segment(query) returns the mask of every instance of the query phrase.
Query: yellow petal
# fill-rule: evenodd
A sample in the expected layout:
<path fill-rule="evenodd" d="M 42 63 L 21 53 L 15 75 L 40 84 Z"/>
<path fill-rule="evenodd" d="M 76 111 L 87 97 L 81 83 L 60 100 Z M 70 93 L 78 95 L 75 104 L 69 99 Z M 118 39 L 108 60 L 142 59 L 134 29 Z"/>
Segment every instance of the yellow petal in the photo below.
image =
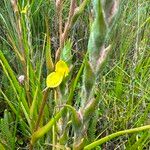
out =
<path fill-rule="evenodd" d="M 55 71 L 58 72 L 60 72 L 62 74 L 66 77 L 68 75 L 69 71 L 69 69 L 67 65 L 64 61 L 60 60 L 56 63 Z"/>
<path fill-rule="evenodd" d="M 55 88 L 55 87 L 59 86 L 62 81 L 63 77 L 63 74 L 62 74 L 58 72 L 54 72 L 50 73 L 47 77 L 46 81 L 47 87 L 51 88 Z"/>
<path fill-rule="evenodd" d="M 21 9 L 21 13 L 26 14 L 27 12 L 28 6 L 26 5 L 22 11 Z"/>

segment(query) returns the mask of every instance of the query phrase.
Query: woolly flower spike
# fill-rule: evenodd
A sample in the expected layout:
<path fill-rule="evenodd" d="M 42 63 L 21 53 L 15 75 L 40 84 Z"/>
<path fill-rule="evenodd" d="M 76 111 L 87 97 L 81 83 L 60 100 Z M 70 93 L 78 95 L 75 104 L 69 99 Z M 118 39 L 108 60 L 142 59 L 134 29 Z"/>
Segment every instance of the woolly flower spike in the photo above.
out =
<path fill-rule="evenodd" d="M 54 88 L 60 85 L 63 79 L 63 78 L 67 76 L 69 72 L 69 69 L 67 65 L 64 61 L 61 60 L 57 62 L 55 68 L 55 72 L 50 73 L 47 77 L 46 82 L 48 88 Z"/>

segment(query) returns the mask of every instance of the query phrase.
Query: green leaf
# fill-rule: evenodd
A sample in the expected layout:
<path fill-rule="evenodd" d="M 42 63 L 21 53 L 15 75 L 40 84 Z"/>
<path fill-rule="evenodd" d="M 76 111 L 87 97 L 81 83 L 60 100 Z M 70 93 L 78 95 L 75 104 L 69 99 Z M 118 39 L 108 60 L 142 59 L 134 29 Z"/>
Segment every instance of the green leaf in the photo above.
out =
<path fill-rule="evenodd" d="M 61 60 L 62 60 L 66 62 L 68 62 L 66 63 L 70 65 L 71 63 L 72 56 L 71 52 L 72 48 L 72 44 L 71 40 L 67 40 L 67 42 L 66 42 L 64 47 L 62 51 L 61 50 L 61 55 L 60 56 Z"/>
<path fill-rule="evenodd" d="M 87 59 L 85 60 L 85 64 L 83 76 L 83 87 L 84 87 L 83 91 L 84 97 L 83 95 L 84 99 L 84 102 L 82 102 L 84 105 L 85 101 L 87 101 L 89 97 L 92 90 L 92 88 L 95 82 L 95 72 L 94 74 L 93 70 L 90 65 Z"/>
<path fill-rule="evenodd" d="M 4 146 L 0 143 L 0 148 L 1 150 L 5 150 Z"/>
<path fill-rule="evenodd" d="M 91 29 L 88 45 L 88 49 L 90 62 L 91 62 L 93 67 L 95 68 L 96 67 L 98 58 L 99 58 L 100 50 L 104 43 L 106 34 L 107 28 L 105 20 L 103 13 L 103 9 L 102 7 L 101 0 L 94 0 L 93 3 L 95 14 L 95 18 L 93 23 Z"/>
<path fill-rule="evenodd" d="M 1 89 L 0 90 L 0 91 L 2 94 L 4 98 L 10 107 L 12 111 L 16 114 L 17 117 L 18 115 L 17 110 L 16 109 L 12 103 Z"/>
<path fill-rule="evenodd" d="M 79 113 L 77 112 L 75 108 L 70 105 L 64 105 L 68 108 L 69 108 L 70 111 L 71 109 L 72 117 L 72 125 L 74 128 L 75 132 L 79 132 L 80 126 L 81 128 L 82 123 Z M 81 131 L 80 132 L 81 134 Z"/>
<path fill-rule="evenodd" d="M 0 64 L 1 64 L 6 75 L 9 80 L 12 87 L 14 91 L 21 106 L 25 116 L 29 124 L 30 124 L 29 113 L 29 107 L 26 100 L 24 93 L 24 89 L 20 86 L 18 81 L 17 81 L 15 73 L 14 73 L 5 57 L 4 56 L 1 50 L 0 53 Z"/>
<path fill-rule="evenodd" d="M 93 114 L 94 114 L 96 109 L 98 106 L 98 104 L 100 100 L 100 96 L 99 93 L 96 97 L 96 98 L 91 99 L 87 104 L 83 111 L 83 122 L 85 123 L 89 121 L 89 118 L 90 120 Z"/>
<path fill-rule="evenodd" d="M 32 145 L 40 138 L 48 132 L 56 122 L 57 121 L 61 118 L 61 115 L 64 109 L 61 110 L 61 111 L 54 116 L 54 118 L 53 118 L 44 126 L 40 128 L 35 132 L 33 134 L 31 138 L 31 143 Z"/>
<path fill-rule="evenodd" d="M 12 118 L 10 113 L 6 110 L 4 112 L 4 118 L 0 120 L 0 130 L 2 138 L 6 141 L 7 144 L 6 144 L 9 148 L 14 149 L 15 145 L 15 140 L 13 136 L 13 128 L 10 128 L 10 124 L 12 123 Z"/>
<path fill-rule="evenodd" d="M 53 71 L 54 65 L 52 60 L 51 49 L 51 42 L 49 28 L 48 20 L 47 15 L 45 20 L 46 24 L 46 30 L 47 34 L 46 32 L 47 36 L 46 49 L 45 53 L 46 57 L 46 61 L 47 73 L 48 74 Z"/>
<path fill-rule="evenodd" d="M 16 88 L 16 89 L 19 93 L 21 91 L 20 86 L 16 78 L 16 76 L 12 69 L 11 68 L 8 62 L 3 54 L 1 50 L 0 51 L 0 58 L 1 62 L 0 60 L 2 66 L 2 63 L 4 65 L 6 69 L 9 74 L 9 76 L 10 76 L 15 88 Z"/>

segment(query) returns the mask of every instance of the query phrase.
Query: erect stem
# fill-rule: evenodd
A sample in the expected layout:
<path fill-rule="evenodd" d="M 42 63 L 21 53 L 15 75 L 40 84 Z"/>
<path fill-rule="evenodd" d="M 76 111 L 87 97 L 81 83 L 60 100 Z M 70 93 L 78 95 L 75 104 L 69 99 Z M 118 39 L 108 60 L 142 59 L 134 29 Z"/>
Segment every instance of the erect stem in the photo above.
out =
<path fill-rule="evenodd" d="M 138 132 L 146 130 L 149 130 L 150 129 L 150 125 L 146 125 L 146 126 L 139 127 L 137 128 L 129 129 L 121 131 L 119 131 L 115 133 L 109 135 L 94 142 L 84 147 L 84 150 L 90 150 L 95 147 L 107 142 L 108 141 L 109 141 L 114 138 L 122 135 L 127 134 Z"/>
<path fill-rule="evenodd" d="M 48 88 L 47 88 L 43 91 L 44 93 L 42 101 L 40 108 L 38 117 L 37 122 L 36 122 L 34 131 L 36 132 L 37 131 L 42 117 L 44 110 L 45 105 L 47 100 L 48 94 L 48 90 L 49 92 Z M 33 143 L 30 143 L 30 150 L 34 149 L 33 148 Z"/>
<path fill-rule="evenodd" d="M 80 6 L 75 9 L 75 12 L 72 18 L 71 23 L 71 25 L 72 27 L 78 18 L 83 12 L 85 8 L 88 4 L 88 2 L 89 4 L 91 0 L 83 0 L 83 1 L 80 5 Z"/>
<path fill-rule="evenodd" d="M 71 28 L 74 24 L 78 18 L 82 13 L 84 10 L 84 9 L 86 6 L 90 1 L 91 0 L 85 0 L 81 3 L 79 7 L 75 8 L 75 0 L 72 0 L 70 5 L 70 9 L 69 13 L 68 20 L 65 26 L 64 32 L 62 33 L 60 46 L 57 50 L 56 52 L 56 56 L 54 57 L 56 57 L 56 61 L 59 59 L 61 50 L 63 47 L 63 45 L 68 37 L 68 34 L 71 29 Z"/>
<path fill-rule="evenodd" d="M 62 16 L 63 4 L 63 0 L 56 0 L 56 5 L 57 15 L 57 19 L 59 26 L 59 44 L 61 44 L 62 34 L 62 26 L 63 28 L 62 20 Z"/>
<path fill-rule="evenodd" d="M 48 94 L 48 90 L 47 88 L 44 92 L 43 98 L 42 101 L 40 108 L 38 117 L 37 122 L 36 122 L 34 131 L 36 131 L 38 128 L 43 114 L 45 105 L 47 100 Z"/>
<path fill-rule="evenodd" d="M 70 9 L 67 23 L 66 23 L 63 35 L 62 36 L 62 42 L 61 45 L 62 43 L 61 47 L 62 46 L 65 40 L 67 35 L 68 35 L 68 32 L 70 28 L 72 18 L 74 13 L 75 7 L 75 0 L 72 0 L 70 5 Z"/>
<path fill-rule="evenodd" d="M 51 119 L 47 124 L 40 128 L 32 134 L 31 141 L 30 142 L 32 146 L 39 138 L 40 138 L 50 130 L 56 122 L 57 121 L 61 118 L 62 114 L 63 114 L 64 108 L 59 111 L 61 112 L 59 112 L 52 118 Z"/>
<path fill-rule="evenodd" d="M 68 20 L 65 26 L 63 34 L 62 31 L 62 20 L 61 19 L 63 18 L 60 18 L 61 16 L 60 15 L 61 11 L 60 9 L 59 11 L 59 25 L 60 39 L 59 38 L 60 42 L 60 46 L 57 51 L 56 54 L 56 60 L 58 60 L 60 55 L 60 52 L 63 47 L 63 45 L 66 40 L 68 36 L 68 33 L 71 27 L 71 21 L 74 13 L 75 7 L 75 0 L 71 0 L 70 8 L 68 18 Z M 59 8 L 61 9 L 61 7 Z"/>

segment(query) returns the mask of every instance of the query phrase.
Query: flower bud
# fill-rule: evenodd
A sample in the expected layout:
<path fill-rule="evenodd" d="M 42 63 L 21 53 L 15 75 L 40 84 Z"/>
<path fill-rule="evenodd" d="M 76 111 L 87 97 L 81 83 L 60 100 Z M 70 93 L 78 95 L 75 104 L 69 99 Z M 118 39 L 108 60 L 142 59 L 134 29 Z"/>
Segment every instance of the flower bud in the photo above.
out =
<path fill-rule="evenodd" d="M 24 83 L 25 77 L 24 75 L 20 75 L 18 78 L 19 83 L 22 84 Z"/>

